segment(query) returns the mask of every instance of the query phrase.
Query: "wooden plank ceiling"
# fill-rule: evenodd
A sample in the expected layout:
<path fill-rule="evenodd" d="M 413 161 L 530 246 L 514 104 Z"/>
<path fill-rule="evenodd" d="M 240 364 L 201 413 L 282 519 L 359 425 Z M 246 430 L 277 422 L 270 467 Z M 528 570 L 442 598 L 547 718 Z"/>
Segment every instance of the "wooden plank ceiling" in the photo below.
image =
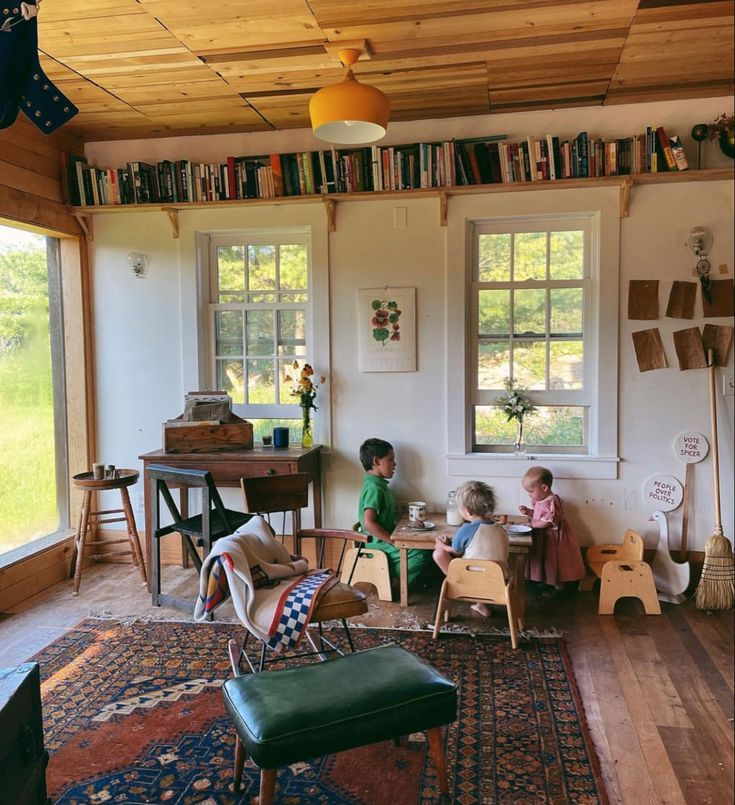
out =
<path fill-rule="evenodd" d="M 338 47 L 363 42 L 369 54 L 354 69 L 359 78 L 382 89 L 391 101 L 391 120 L 449 117 L 570 106 L 596 105 L 732 94 L 733 90 L 733 0 L 404 0 L 202 0 L 45 0 L 39 15 L 39 44 L 43 68 L 81 110 L 64 129 L 89 141 L 199 133 L 263 131 L 308 127 L 308 102 L 314 91 L 341 78 Z"/>

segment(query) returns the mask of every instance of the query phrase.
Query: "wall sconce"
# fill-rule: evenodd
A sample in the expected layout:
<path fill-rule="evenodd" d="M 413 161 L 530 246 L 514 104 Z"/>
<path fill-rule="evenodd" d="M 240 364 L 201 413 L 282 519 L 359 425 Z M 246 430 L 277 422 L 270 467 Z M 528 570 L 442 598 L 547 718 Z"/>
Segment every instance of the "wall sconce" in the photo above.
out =
<path fill-rule="evenodd" d="M 130 252 L 127 256 L 128 263 L 136 278 L 144 278 L 146 273 L 149 261 L 149 257 L 145 254 L 134 252 Z"/>
<path fill-rule="evenodd" d="M 697 226 L 692 228 L 689 234 L 687 243 L 690 250 L 696 259 L 696 271 L 700 281 L 703 296 L 708 303 L 712 304 L 712 299 L 710 273 L 711 266 L 707 256 L 711 248 L 713 240 L 712 235 L 706 227 Z"/>

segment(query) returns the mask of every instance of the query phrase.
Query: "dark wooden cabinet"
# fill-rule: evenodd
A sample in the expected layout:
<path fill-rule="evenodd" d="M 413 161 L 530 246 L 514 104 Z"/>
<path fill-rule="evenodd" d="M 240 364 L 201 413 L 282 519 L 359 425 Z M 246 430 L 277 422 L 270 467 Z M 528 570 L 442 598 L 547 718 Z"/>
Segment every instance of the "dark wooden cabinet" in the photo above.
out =
<path fill-rule="evenodd" d="M 48 758 L 44 745 L 40 690 L 40 672 L 38 663 L 28 663 L 12 669 L 0 669 L 0 802 L 10 805 L 46 805 L 47 799 L 45 774 Z"/>

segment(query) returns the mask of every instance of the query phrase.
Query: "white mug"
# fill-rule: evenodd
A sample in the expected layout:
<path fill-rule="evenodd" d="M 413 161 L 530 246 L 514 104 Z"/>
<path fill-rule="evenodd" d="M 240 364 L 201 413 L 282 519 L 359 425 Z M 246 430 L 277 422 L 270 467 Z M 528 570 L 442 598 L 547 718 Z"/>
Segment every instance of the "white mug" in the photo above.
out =
<path fill-rule="evenodd" d="M 410 524 L 414 527 L 423 527 L 426 514 L 426 503 L 422 501 L 414 501 L 408 503 L 408 515 Z"/>

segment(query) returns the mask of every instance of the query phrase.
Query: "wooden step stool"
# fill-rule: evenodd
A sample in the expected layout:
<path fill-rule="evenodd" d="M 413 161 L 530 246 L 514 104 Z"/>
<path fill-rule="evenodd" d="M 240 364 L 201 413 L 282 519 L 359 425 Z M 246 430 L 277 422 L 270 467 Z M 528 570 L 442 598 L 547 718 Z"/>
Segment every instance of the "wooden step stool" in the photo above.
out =
<path fill-rule="evenodd" d="M 138 481 L 139 473 L 131 469 L 115 470 L 115 478 L 94 479 L 91 472 L 80 473 L 73 476 L 73 484 L 84 491 L 77 532 L 75 538 L 75 550 L 71 560 L 70 577 L 74 578 L 73 595 L 78 595 L 80 586 L 84 561 L 84 551 L 86 546 L 107 546 L 122 543 L 129 543 L 130 548 L 102 553 L 95 552 L 91 557 L 96 559 L 132 555 L 133 562 L 139 569 L 143 582 L 147 584 L 146 572 L 134 516 L 127 488 Z M 121 539 L 87 540 L 88 532 L 100 525 L 115 522 L 127 522 L 127 536 Z M 123 508 L 106 510 L 91 511 L 91 503 L 93 493 L 109 490 L 119 489 Z M 102 519 L 102 515 L 113 515 L 122 513 L 122 517 Z"/>

